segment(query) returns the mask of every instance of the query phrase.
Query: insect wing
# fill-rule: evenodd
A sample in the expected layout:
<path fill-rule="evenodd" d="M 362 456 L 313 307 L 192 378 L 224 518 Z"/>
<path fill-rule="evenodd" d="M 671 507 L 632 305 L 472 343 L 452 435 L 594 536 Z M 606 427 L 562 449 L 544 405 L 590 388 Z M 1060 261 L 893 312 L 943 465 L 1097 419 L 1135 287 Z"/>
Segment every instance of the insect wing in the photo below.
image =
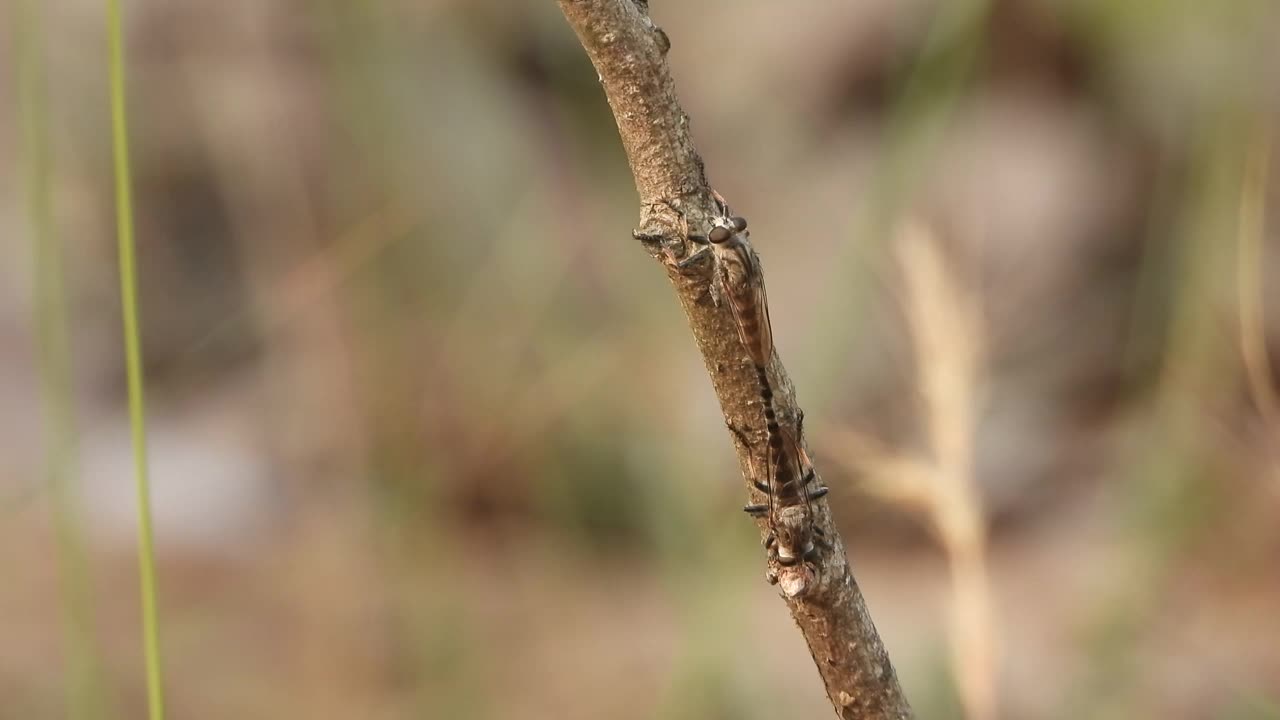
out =
<path fill-rule="evenodd" d="M 756 295 L 756 306 L 757 322 L 759 329 L 758 364 L 766 366 L 771 362 L 773 351 L 773 340 L 771 322 L 766 290 L 762 272 L 759 261 L 752 248 L 744 243 L 744 250 L 748 257 L 751 270 L 751 284 Z"/>
<path fill-rule="evenodd" d="M 807 507 L 811 505 L 809 486 L 810 482 L 810 473 L 814 472 L 812 461 L 798 438 L 790 432 L 784 430 L 784 435 L 790 444 L 795 462 L 795 477 L 798 493 Z"/>
<path fill-rule="evenodd" d="M 771 359 L 772 351 L 772 334 L 766 293 L 758 262 L 750 246 L 744 242 L 735 242 L 733 248 L 726 250 L 722 259 L 721 275 L 725 293 L 730 299 L 730 305 L 739 339 L 754 364 L 767 367 Z"/>

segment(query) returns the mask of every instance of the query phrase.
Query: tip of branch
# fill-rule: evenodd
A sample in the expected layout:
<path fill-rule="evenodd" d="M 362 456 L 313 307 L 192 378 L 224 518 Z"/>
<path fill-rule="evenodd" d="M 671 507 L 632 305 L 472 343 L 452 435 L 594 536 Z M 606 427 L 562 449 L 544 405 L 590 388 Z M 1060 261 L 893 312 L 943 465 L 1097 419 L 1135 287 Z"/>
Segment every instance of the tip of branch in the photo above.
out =
<path fill-rule="evenodd" d="M 815 579 L 812 571 L 803 565 L 793 567 L 782 568 L 778 574 L 778 584 L 784 596 L 789 599 L 795 599 L 805 594 Z"/>

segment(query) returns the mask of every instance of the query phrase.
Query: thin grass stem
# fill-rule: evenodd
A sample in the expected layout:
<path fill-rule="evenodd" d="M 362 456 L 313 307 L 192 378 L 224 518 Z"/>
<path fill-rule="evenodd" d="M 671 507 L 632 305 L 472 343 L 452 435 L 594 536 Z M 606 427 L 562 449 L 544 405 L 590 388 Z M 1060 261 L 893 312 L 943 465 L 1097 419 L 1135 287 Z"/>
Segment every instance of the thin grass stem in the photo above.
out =
<path fill-rule="evenodd" d="M 60 591 L 68 666 L 67 716 L 86 720 L 105 717 L 106 711 L 100 676 L 101 662 L 94 637 L 88 564 L 76 493 L 79 455 L 74 405 L 63 248 L 54 227 L 51 194 L 52 168 L 44 37 L 43 8 L 30 0 L 16 3 L 15 44 L 17 59 L 21 137 L 20 158 L 31 235 L 34 281 L 33 324 L 37 328 L 38 362 L 45 451 L 44 471 L 51 509 L 61 581 Z"/>
<path fill-rule="evenodd" d="M 121 0 L 108 0 L 108 34 L 113 156 L 116 192 L 118 252 L 130 422 L 138 509 L 138 559 L 140 576 L 143 635 L 149 719 L 162 720 L 164 713 L 162 674 L 160 661 L 156 579 L 144 404 L 144 386 L 141 359 L 131 182 L 127 133 Z"/>

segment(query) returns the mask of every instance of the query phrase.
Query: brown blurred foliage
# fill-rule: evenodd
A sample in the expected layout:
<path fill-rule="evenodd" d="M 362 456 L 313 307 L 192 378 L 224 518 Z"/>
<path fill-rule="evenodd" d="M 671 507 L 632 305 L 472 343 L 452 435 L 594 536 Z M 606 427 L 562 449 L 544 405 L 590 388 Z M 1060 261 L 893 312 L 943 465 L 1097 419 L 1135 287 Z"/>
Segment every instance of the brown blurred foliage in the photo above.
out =
<path fill-rule="evenodd" d="M 484 2 L 174 2 L 128 3 L 129 83 L 164 647 L 174 718 L 800 717 L 828 712 L 808 656 L 766 583 L 713 395 L 667 284 L 630 237 L 636 202 L 614 127 L 590 66 L 553 4 Z M 750 221 L 768 276 L 776 343 L 791 373 L 869 605 L 919 716 L 1280 718 L 1280 430 L 1264 408 L 1280 379 L 1280 260 L 1272 163 L 1280 9 L 1271 1 L 1118 3 L 1058 0 L 654 3 L 651 12 L 673 41 L 670 62 L 712 182 Z M 119 330 L 102 7 L 78 1 L 41 7 L 53 234 L 66 246 L 75 444 L 55 444 L 43 427 L 37 338 L 50 317 L 38 310 L 20 94 L 13 72 L 0 77 L 0 234 L 0 696 L 0 718 L 57 718 L 75 693 L 91 718 L 137 717 L 143 701 L 133 543 L 134 516 Z M 981 541 L 987 677 L 952 676 L 947 638 L 955 555 L 942 522 L 959 516 Z M 78 469 L 71 520 L 88 545 L 84 566 L 68 566 L 56 548 L 61 506 L 44 490 L 51 457 Z M 83 619 L 63 611 L 79 592 L 89 608 L 87 649 L 66 640 Z M 29 27 L 15 21 L 0 54 L 18 64 Z M 929 251 L 903 250 L 905 227 L 926 228 Z"/>

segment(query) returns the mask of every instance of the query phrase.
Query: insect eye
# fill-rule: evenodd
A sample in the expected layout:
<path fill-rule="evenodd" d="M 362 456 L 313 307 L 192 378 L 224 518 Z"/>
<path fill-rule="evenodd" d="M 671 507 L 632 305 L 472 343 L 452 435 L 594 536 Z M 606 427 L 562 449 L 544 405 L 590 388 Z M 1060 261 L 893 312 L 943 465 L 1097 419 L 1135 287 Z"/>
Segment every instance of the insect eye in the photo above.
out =
<path fill-rule="evenodd" d="M 710 241 L 717 244 L 725 242 L 730 238 L 730 232 L 728 228 L 721 226 L 717 226 L 712 228 L 708 235 Z"/>
<path fill-rule="evenodd" d="M 732 217 L 731 221 L 734 231 L 740 233 L 747 229 L 747 221 L 742 216 Z"/>

